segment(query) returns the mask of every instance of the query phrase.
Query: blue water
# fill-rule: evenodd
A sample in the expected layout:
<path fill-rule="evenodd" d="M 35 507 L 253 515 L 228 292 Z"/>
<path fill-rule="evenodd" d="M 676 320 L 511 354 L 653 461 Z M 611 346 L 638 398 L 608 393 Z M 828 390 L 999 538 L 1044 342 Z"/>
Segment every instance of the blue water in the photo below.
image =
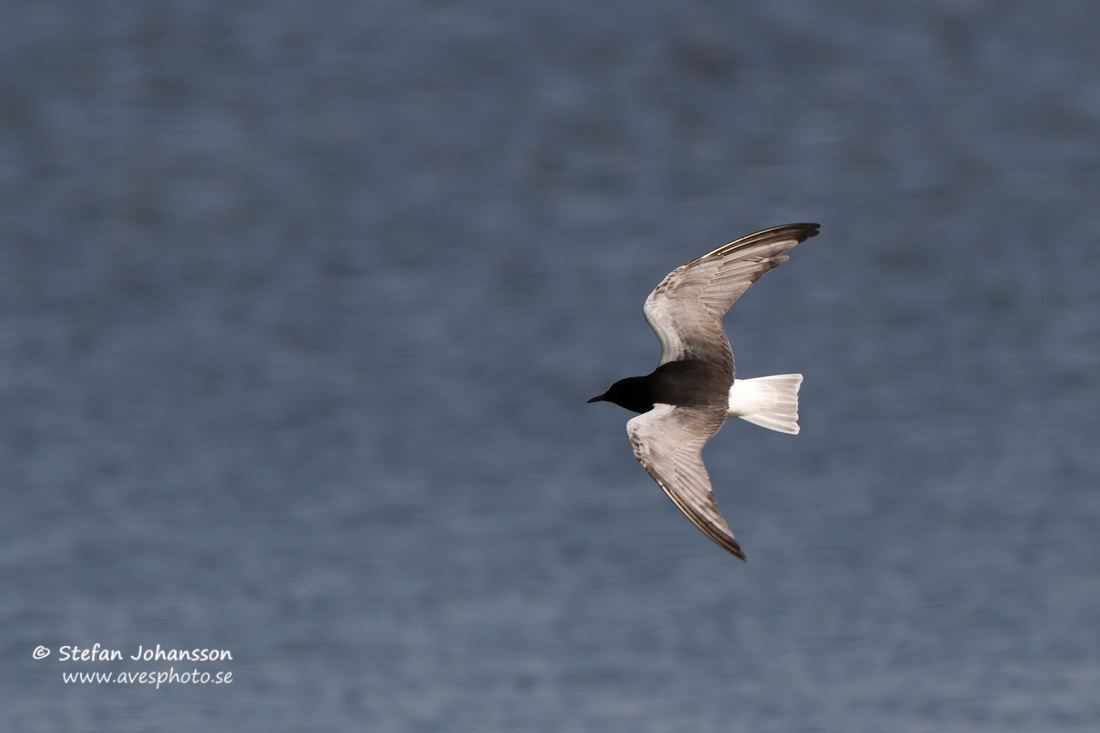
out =
<path fill-rule="evenodd" d="M 1100 128 L 1100 7 L 1089 3 L 583 3 L 283 2 L 5 3 L 0 10 L 0 717 L 11 731 L 1096 731 L 1100 725 Z M 583 402 L 620 377 L 651 371 L 660 350 L 640 311 L 647 293 L 672 268 L 744 233 L 791 221 L 821 221 L 823 231 L 749 291 L 726 320 L 741 376 L 802 371 L 801 435 L 796 438 L 731 420 L 705 451 L 719 501 L 750 561 L 743 565 L 699 534 L 635 462 L 625 436 L 626 411 Z M 61 646 L 98 644 L 130 653 L 138 647 L 230 649 L 228 663 L 59 662 Z M 231 685 L 64 684 L 61 673 L 160 670 L 232 671 Z"/>

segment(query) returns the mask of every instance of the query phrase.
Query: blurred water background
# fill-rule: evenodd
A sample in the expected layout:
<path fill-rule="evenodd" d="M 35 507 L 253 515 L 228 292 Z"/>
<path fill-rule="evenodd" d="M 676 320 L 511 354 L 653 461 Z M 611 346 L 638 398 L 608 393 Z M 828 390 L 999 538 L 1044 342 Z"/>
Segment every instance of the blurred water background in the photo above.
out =
<path fill-rule="evenodd" d="M 1100 43 L 1100 5 L 1088 2 L 578 2 L 78 2 L 0 2 L 0 717 L 9 731 L 1094 731 L 1100 728 Z M 688 522 L 635 462 L 623 431 L 628 412 L 583 402 L 620 377 L 649 372 L 660 350 L 640 311 L 647 293 L 671 268 L 749 231 L 793 221 L 821 221 L 823 231 L 747 293 L 726 319 L 741 376 L 803 371 L 801 434 L 794 438 L 731 420 L 705 451 L 718 498 L 750 561 L 728 557 Z M 64 685 L 61 672 L 162 670 L 168 663 L 59 663 L 60 645 L 138 647 L 231 649 L 233 661 L 174 666 L 233 672 L 232 685 Z"/>

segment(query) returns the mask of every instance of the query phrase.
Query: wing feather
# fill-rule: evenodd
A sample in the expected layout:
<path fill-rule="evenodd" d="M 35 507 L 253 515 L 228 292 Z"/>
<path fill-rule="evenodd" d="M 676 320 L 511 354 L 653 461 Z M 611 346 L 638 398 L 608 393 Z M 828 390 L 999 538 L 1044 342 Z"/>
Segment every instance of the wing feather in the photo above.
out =
<path fill-rule="evenodd" d="M 725 245 L 674 270 L 652 292 L 646 300 L 644 313 L 662 345 L 662 363 L 687 359 L 700 359 L 722 365 L 733 379 L 734 360 L 722 323 L 722 317 L 734 302 L 761 276 L 789 259 L 785 252 L 818 233 L 818 224 L 791 224 L 757 232 Z"/>
<path fill-rule="evenodd" d="M 687 517 L 708 537 L 732 554 L 745 561 L 745 556 L 718 507 L 701 453 L 703 446 L 721 427 L 725 418 L 724 405 L 718 404 L 699 407 L 688 407 L 657 404 L 654 409 L 628 421 L 627 432 L 638 461 Z"/>

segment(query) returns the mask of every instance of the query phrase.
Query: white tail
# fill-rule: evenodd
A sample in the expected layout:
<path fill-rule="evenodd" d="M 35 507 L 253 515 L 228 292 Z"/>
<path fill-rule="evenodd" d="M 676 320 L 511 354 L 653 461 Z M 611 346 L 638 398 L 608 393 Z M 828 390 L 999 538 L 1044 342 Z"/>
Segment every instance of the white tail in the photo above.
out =
<path fill-rule="evenodd" d="M 800 429 L 797 423 L 798 415 L 798 392 L 803 379 L 802 374 L 786 374 L 747 379 L 735 379 L 729 393 L 728 417 L 737 417 L 766 428 L 796 435 Z"/>

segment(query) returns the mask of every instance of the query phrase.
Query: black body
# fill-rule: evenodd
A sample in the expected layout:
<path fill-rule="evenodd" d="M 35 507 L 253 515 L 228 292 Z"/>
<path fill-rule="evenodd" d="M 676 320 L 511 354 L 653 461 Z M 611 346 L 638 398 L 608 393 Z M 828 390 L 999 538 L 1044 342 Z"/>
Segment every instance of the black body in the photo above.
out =
<path fill-rule="evenodd" d="M 709 404 L 715 401 L 727 402 L 732 379 L 720 365 L 700 360 L 685 360 L 665 363 L 648 375 L 623 379 L 616 382 L 603 394 L 589 400 L 587 402 L 608 401 L 634 412 L 643 413 L 653 409 L 655 403 L 660 403 L 681 406 L 699 406 Z"/>

